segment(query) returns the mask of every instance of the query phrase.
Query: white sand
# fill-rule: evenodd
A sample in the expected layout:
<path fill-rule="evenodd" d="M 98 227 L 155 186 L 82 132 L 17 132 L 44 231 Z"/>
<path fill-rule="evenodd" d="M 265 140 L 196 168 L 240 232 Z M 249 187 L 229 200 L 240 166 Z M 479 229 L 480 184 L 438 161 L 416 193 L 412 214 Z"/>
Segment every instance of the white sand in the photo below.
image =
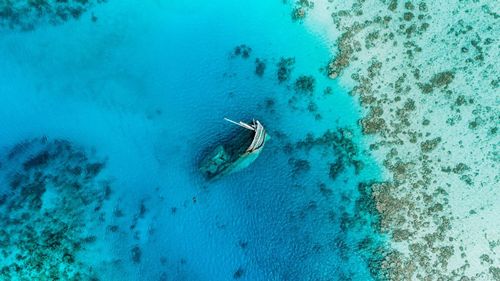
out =
<path fill-rule="evenodd" d="M 366 122 L 376 115 L 385 120 L 385 125 L 372 131 L 374 137 L 367 140 L 373 145 L 372 154 L 385 168 L 388 184 L 374 187 L 374 197 L 383 216 L 382 230 L 391 233 L 393 238 L 389 247 L 395 251 L 387 256 L 384 267 L 389 269 L 388 277 L 393 280 L 466 280 L 500 280 L 500 219 L 500 184 L 497 164 L 499 160 L 498 149 L 499 139 L 497 129 L 500 102 L 498 86 L 500 74 L 498 40 L 500 33 L 498 22 L 499 5 L 493 1 L 464 2 L 452 1 L 424 2 L 413 2 L 413 7 L 400 1 L 392 12 L 389 8 L 391 1 L 336 1 L 316 0 L 313 9 L 309 9 L 304 24 L 317 34 L 325 33 L 332 44 L 332 58 L 339 52 L 335 43 L 341 34 L 351 29 L 356 23 L 360 26 L 349 38 L 339 44 L 343 50 L 351 46 L 355 51 L 349 58 L 349 65 L 337 79 L 347 88 L 354 88 L 353 93 L 365 110 Z M 428 152 L 422 151 L 422 143 L 440 137 L 441 141 Z M 417 30 L 428 24 L 427 29 L 407 35 L 405 30 L 413 24 Z M 435 85 L 425 93 L 425 83 L 430 85 L 433 80 Z M 368 73 L 372 64 L 372 77 Z"/>

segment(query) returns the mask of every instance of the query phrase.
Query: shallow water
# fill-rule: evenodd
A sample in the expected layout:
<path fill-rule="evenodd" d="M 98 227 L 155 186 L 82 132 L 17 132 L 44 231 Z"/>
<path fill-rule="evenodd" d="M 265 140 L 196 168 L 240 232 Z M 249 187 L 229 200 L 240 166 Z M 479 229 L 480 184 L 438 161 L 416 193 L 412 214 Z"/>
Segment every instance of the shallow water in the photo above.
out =
<path fill-rule="evenodd" d="M 346 91 L 327 78 L 320 69 L 326 65 L 331 43 L 290 20 L 290 7 L 279 2 L 255 1 L 249 6 L 233 1 L 111 1 L 91 9 L 98 21 L 92 23 L 89 12 L 80 19 L 55 26 L 42 24 L 34 30 L 27 32 L 6 29 L 0 30 L 0 117 L 2 124 L 0 144 L 4 156 L 20 141 L 46 136 L 48 142 L 64 138 L 107 164 L 93 181 L 110 180 L 112 198 L 103 203 L 101 221 L 83 222 L 86 236 L 96 236 L 95 241 L 74 252 L 77 259 L 91 268 L 89 275 L 108 280 L 336 280 L 348 276 L 358 280 L 370 280 L 368 264 L 381 238 L 369 226 L 360 224 L 377 218 L 360 218 L 356 206 L 358 183 L 379 179 L 378 170 L 367 155 L 357 124 L 359 110 Z M 260 119 L 272 136 L 258 159 L 248 168 L 214 182 L 206 182 L 197 171 L 197 162 L 209 148 L 238 128 L 223 121 L 223 116 L 241 120 Z M 295 57 L 291 80 L 279 83 L 277 79 L 277 64 L 281 57 Z M 9 197 L 9 181 L 12 174 L 26 172 L 2 155 L 3 192 Z M 316 88 L 311 95 L 295 90 L 294 80 L 301 75 L 314 75 Z M 313 144 L 306 134 L 319 137 L 330 129 L 338 139 L 340 127 L 353 131 L 342 141 L 332 138 Z M 340 157 L 342 169 L 338 176 L 329 178 L 329 166 Z M 250 58 L 234 55 L 235 47 L 243 44 L 251 48 Z M 364 167 L 358 174 L 346 161 L 351 156 L 364 163 Z M 267 63 L 263 77 L 254 74 L 257 57 Z M 3 207 L 4 216 L 13 216 L 19 211 Z M 358 244 L 368 237 L 374 244 L 364 248 Z M 18 233 L 20 225 L 6 224 L 10 232 Z M 310 149 L 302 148 L 297 142 L 304 141 L 311 145 Z M 55 163 L 40 168 L 53 171 Z M 326 87 L 332 87 L 332 94 L 323 94 Z M 83 267 L 72 265 L 74 271 L 84 271 Z M 311 101 L 317 108 L 311 113 Z M 34 277 L 46 274 L 34 271 Z"/>

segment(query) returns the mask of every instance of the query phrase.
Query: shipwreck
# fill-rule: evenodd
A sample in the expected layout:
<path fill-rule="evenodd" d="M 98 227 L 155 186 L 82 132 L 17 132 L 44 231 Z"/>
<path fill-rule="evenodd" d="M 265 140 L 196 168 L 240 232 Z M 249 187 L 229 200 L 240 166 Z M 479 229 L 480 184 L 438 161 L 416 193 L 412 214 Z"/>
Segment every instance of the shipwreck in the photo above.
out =
<path fill-rule="evenodd" d="M 264 127 L 259 121 L 254 119 L 250 125 L 241 121 L 236 122 L 227 118 L 223 119 L 227 121 L 246 129 L 240 132 L 228 142 L 223 144 L 219 144 L 200 161 L 199 169 L 206 179 L 212 180 L 220 177 L 243 169 L 249 166 L 259 155 L 263 148 L 268 136 Z"/>

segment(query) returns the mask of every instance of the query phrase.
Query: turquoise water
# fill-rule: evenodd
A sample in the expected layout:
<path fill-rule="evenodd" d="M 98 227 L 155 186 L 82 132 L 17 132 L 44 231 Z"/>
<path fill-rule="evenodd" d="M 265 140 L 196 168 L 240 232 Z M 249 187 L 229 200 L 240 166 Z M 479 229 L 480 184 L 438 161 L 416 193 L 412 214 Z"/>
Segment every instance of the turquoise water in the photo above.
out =
<path fill-rule="evenodd" d="M 358 183 L 378 179 L 378 171 L 367 154 L 357 126 L 359 111 L 354 100 L 333 81 L 327 79 L 321 70 L 330 57 L 329 42 L 290 20 L 290 7 L 280 2 L 254 1 L 250 4 L 234 1 L 126 1 L 105 2 L 91 9 L 98 21 L 92 22 L 90 13 L 56 26 L 42 24 L 29 33 L 5 28 L 0 31 L 0 118 L 2 125 L 0 132 L 2 190 L 8 204 L 20 199 L 9 188 L 13 175 L 26 174 L 28 184 L 37 173 L 61 173 L 57 165 L 80 165 L 55 151 L 48 162 L 29 170 L 24 163 L 40 150 L 57 148 L 56 140 L 67 140 L 79 151 L 85 151 L 88 161 L 102 161 L 105 166 L 96 176 L 82 180 L 83 187 L 91 190 L 106 180 L 113 191 L 96 212 L 78 203 L 75 208 L 88 215 L 76 218 L 60 210 L 54 213 L 69 224 L 81 224 L 70 239 L 94 238 L 71 250 L 77 261 L 55 271 L 72 276 L 79 270 L 83 275 L 106 280 L 337 280 L 350 277 L 354 280 L 370 280 L 369 265 L 380 238 L 366 222 L 376 221 L 371 212 L 356 210 Z M 223 121 L 223 116 L 241 120 L 260 119 L 271 136 L 260 156 L 250 167 L 214 182 L 206 182 L 197 171 L 197 162 L 209 148 L 239 129 Z M 276 66 L 282 57 L 295 59 L 290 81 L 278 83 Z M 301 75 L 315 76 L 314 92 L 295 90 L 295 80 Z M 4 216 L 16 217 L 20 212 L 40 213 L 40 208 L 15 209 L 0 205 Z M 12 147 L 21 142 L 40 137 L 47 138 L 20 149 L 19 156 L 9 157 Z M 47 186 L 41 202 L 59 202 L 48 198 L 68 195 L 57 190 L 51 195 Z M 248 58 L 235 54 L 235 47 L 243 44 L 252 48 Z M 15 248 L 16 240 L 12 237 L 9 250 L 35 256 L 37 251 Z M 264 75 L 255 75 L 256 58 L 266 62 Z M 22 225 L 4 222 L 9 233 L 21 233 Z M 23 258 L 14 261 L 6 258 L 0 268 L 27 261 Z M 364 162 L 364 168 L 357 173 L 349 160 Z M 335 162 L 341 173 L 330 177 L 330 164 Z M 44 276 L 39 267 L 33 267 L 31 277 Z M 14 279 L 21 276 L 7 270 L 1 273 Z M 50 224 L 41 219 L 36 225 L 44 229 Z M 316 140 L 328 130 L 334 133 L 330 137 Z M 367 238 L 371 241 L 367 247 L 358 246 Z M 47 247 L 40 243 L 30 247 Z M 329 86 L 332 94 L 323 92 Z"/>

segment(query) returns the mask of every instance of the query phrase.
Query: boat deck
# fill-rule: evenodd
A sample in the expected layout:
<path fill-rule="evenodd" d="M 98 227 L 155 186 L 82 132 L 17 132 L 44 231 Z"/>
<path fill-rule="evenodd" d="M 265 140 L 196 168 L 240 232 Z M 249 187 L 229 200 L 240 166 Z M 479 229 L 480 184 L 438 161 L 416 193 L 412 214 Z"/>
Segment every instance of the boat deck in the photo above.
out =
<path fill-rule="evenodd" d="M 263 145 L 265 141 L 266 136 L 266 132 L 264 128 L 260 122 L 258 121 L 254 121 L 254 125 L 252 126 L 254 129 L 255 133 L 253 141 L 247 149 L 246 152 L 250 153 L 261 148 Z"/>

